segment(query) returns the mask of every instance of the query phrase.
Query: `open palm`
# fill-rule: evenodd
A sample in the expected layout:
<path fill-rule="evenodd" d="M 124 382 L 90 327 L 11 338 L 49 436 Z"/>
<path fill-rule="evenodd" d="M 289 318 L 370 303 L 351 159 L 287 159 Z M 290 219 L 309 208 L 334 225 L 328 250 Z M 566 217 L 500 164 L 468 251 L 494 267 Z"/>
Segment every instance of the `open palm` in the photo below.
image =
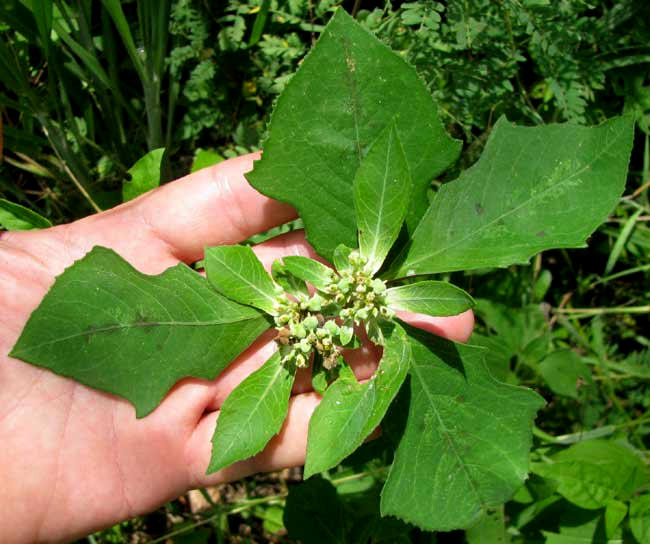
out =
<path fill-rule="evenodd" d="M 258 194 L 246 182 L 242 174 L 251 169 L 255 155 L 247 155 L 195 173 L 109 211 L 69 224 L 41 231 L 3 234 L 0 240 L 0 462 L 4 475 L 0 498 L 4 510 L 0 520 L 0 542 L 45 542 L 71 539 L 150 510 L 192 488 L 237 479 L 252 473 L 299 465 L 304 462 L 308 420 L 320 397 L 311 391 L 306 374 L 297 378 L 284 427 L 261 454 L 206 477 L 205 472 L 210 456 L 210 442 L 219 408 L 232 389 L 267 359 L 276 347 L 269 332 L 261 337 L 214 381 L 186 379 L 177 384 L 153 413 L 139 421 L 130 403 L 7 356 L 32 311 L 36 308 L 58 274 L 98 244 L 113 249 L 143 273 L 156 274 L 181 261 L 188 263 L 201 259 L 205 246 L 236 243 L 295 217 L 294 209 Z M 452 339 L 463 341 L 470 335 L 474 317 L 468 312 L 454 317 L 403 316 L 408 322 Z M 264 263 L 288 254 L 314 255 L 301 232 L 293 232 L 255 247 L 255 251 Z M 368 378 L 376 368 L 377 352 L 369 344 L 348 356 L 359 378 Z"/>

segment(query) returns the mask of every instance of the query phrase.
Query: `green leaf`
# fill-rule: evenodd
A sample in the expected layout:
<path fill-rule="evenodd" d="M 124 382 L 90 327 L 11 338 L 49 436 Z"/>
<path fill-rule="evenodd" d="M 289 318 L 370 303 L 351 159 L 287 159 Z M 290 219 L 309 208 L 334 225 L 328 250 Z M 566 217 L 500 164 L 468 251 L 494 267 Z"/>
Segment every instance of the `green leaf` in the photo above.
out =
<path fill-rule="evenodd" d="M 458 314 L 474 306 L 474 301 L 471 296 L 461 289 L 449 283 L 440 281 L 424 281 L 392 288 L 387 290 L 386 300 L 389 307 L 395 310 L 401 310 L 434 316 L 448 316 Z"/>
<path fill-rule="evenodd" d="M 408 411 L 405 427 L 382 493 L 381 509 L 383 515 L 392 515 L 431 531 L 445 531 L 469 526 L 478 521 L 483 513 L 507 501 L 521 485 L 527 474 L 532 418 L 544 402 L 537 394 L 527 389 L 499 383 L 490 376 L 484 364 L 484 349 L 459 344 L 407 327 L 412 351 L 412 361 L 406 396 Z"/>
<path fill-rule="evenodd" d="M 258 308 L 271 315 L 276 315 L 275 305 L 277 296 L 276 286 L 250 247 L 246 246 L 218 246 L 205 249 L 205 269 L 208 280 L 222 294 L 237 302 Z"/>
<path fill-rule="evenodd" d="M 47 219 L 39 214 L 19 204 L 11 202 L 3 198 L 0 198 L 0 226 L 8 230 L 26 230 L 43 228 L 47 228 L 52 226 L 51 222 Z"/>
<path fill-rule="evenodd" d="M 483 515 L 476 524 L 466 530 L 465 535 L 468 544 L 506 544 L 511 542 L 511 538 L 506 529 L 503 505 L 493 510 L 490 510 Z"/>
<path fill-rule="evenodd" d="M 571 350 L 561 350 L 551 353 L 543 359 L 538 368 L 541 375 L 554 393 L 577 399 L 579 390 L 582 384 L 592 383 L 592 377 L 590 369 L 578 354 Z"/>
<path fill-rule="evenodd" d="M 268 327 L 267 320 L 255 310 L 236 304 L 216 293 L 201 276 L 182 263 L 156 276 L 143 275 L 108 248 L 96 247 L 66 270 L 56 281 L 37 309 L 33 312 L 12 352 L 12 356 L 72 378 L 84 384 L 125 398 L 135 405 L 137 417 L 143 417 L 153 410 L 173 385 L 183 377 L 192 376 L 205 379 L 213 379 L 260 334 Z"/>
<path fill-rule="evenodd" d="M 270 439 L 280 431 L 287 414 L 289 399 L 296 372 L 283 363 L 279 352 L 275 352 L 261 368 L 251 374 L 235 388 L 225 401 L 220 411 L 215 432 L 212 439 L 212 457 L 206 474 L 215 472 L 240 460 L 249 458 L 263 450 Z"/>
<path fill-rule="evenodd" d="M 46 58 L 49 54 L 50 36 L 52 27 L 53 9 L 53 4 L 52 0 L 32 0 L 31 7 L 39 32 L 44 53 L 45 53 Z"/>
<path fill-rule="evenodd" d="M 613 538 L 622 522 L 627 514 L 628 508 L 626 504 L 620 501 L 615 500 L 611 500 L 606 504 L 605 517 L 605 526 L 607 538 Z"/>
<path fill-rule="evenodd" d="M 643 476 L 644 466 L 641 460 L 628 448 L 618 443 L 606 440 L 591 440 L 577 443 L 550 457 L 550 462 L 533 464 L 531 468 L 534 473 L 555 482 L 559 494 L 574 504 L 585 509 L 595 509 L 604 508 L 613 498 L 625 498 L 634 491 Z"/>
<path fill-rule="evenodd" d="M 159 186 L 160 180 L 161 165 L 165 151 L 163 147 L 149 152 L 139 159 L 128 171 L 131 176 L 130 181 L 124 181 L 122 188 L 122 196 L 124 202 L 135 198 L 146 192 Z"/>
<path fill-rule="evenodd" d="M 614 118 L 596 127 L 584 127 L 570 124 L 529 127 L 517 127 L 502 117 L 496 124 L 478 162 L 439 190 L 413 236 L 411 245 L 405 249 L 402 263 L 393 274 L 397 276 L 505 266 L 527 262 L 532 255 L 550 248 L 583 247 L 586 239 L 607 216 L 623 191 L 632 144 L 634 121 L 631 116 Z"/>
<path fill-rule="evenodd" d="M 285 266 L 288 271 L 298 278 L 312 284 L 316 288 L 322 290 L 326 288 L 334 276 L 334 271 L 330 268 L 319 262 L 309 258 L 301 256 L 287 256 L 282 259 Z"/>
<path fill-rule="evenodd" d="M 262 158 L 246 177 L 259 192 L 295 206 L 304 220 L 308 240 L 320 255 L 330 260 L 337 245 L 357 246 L 357 234 L 353 196 L 353 179 L 369 147 L 394 120 L 412 178 L 413 188 L 406 220 L 408 231 L 412 232 L 427 206 L 427 193 L 431 180 L 456 160 L 460 151 L 460 142 L 450 139 L 439 120 L 437 110 L 429 92 L 413 68 L 373 36 L 342 9 L 338 9 L 312 49 L 279 98 L 271 120 Z"/>
<path fill-rule="evenodd" d="M 284 515 L 284 523 L 292 540 L 300 540 L 303 544 L 346 544 L 345 513 L 343 505 L 334 486 L 328 481 L 318 476 L 305 482 L 289 488 Z"/>
<path fill-rule="evenodd" d="M 192 173 L 219 163 L 223 161 L 224 157 L 217 152 L 211 149 L 206 149 L 198 148 L 195 152 L 194 157 L 190 171 Z"/>
<path fill-rule="evenodd" d="M 357 382 L 353 374 L 346 376 L 342 375 L 327 388 L 322 400 L 311 417 L 309 427 L 307 453 L 304 474 L 305 478 L 333 467 L 358 448 L 380 423 L 406 376 L 411 358 L 410 347 L 404 331 L 400 325 L 393 323 L 382 327 L 385 339 L 384 352 L 377 371 L 371 379 L 361 384 Z"/>
<path fill-rule="evenodd" d="M 352 253 L 353 249 L 348 247 L 343 244 L 339 244 L 335 249 L 332 258 L 332 262 L 338 272 L 351 269 L 351 265 L 349 261 L 349 255 Z"/>
<path fill-rule="evenodd" d="M 630 503 L 630 516 L 629 521 L 631 530 L 633 535 L 640 544 L 650 542 L 650 494 L 645 494 L 632 499 Z"/>
<path fill-rule="evenodd" d="M 395 125 L 391 123 L 379 136 L 361 162 L 354 179 L 354 202 L 357 220 L 360 254 L 368 259 L 368 264 L 373 274 L 381 267 L 390 249 L 397 238 L 406 215 L 409 200 L 411 184 L 408 166 Z"/>
<path fill-rule="evenodd" d="M 289 293 L 295 296 L 299 294 L 309 295 L 309 292 L 304 281 L 296 277 L 288 271 L 286 267 L 281 260 L 274 260 L 272 265 L 271 272 L 273 280 L 284 289 L 285 293 Z"/>

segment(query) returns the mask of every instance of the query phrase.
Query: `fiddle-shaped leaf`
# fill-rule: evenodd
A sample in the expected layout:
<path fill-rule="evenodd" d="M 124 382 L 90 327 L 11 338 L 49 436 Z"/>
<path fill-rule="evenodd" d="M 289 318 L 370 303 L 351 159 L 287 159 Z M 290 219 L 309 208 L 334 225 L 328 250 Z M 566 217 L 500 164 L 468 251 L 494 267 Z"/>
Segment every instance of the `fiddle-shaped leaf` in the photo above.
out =
<path fill-rule="evenodd" d="M 336 276 L 332 269 L 313 259 L 301 256 L 288 256 L 283 258 L 283 262 L 287 270 L 295 276 L 311 284 L 316 288 L 321 290 L 326 289 L 332 279 Z"/>
<path fill-rule="evenodd" d="M 319 254 L 330 261 L 337 244 L 357 247 L 357 229 L 353 196 L 353 179 L 370 146 L 393 121 L 412 177 L 412 191 L 406 218 L 407 229 L 411 234 L 428 205 L 427 191 L 433 178 L 448 168 L 458 157 L 461 143 L 450 138 L 445 131 L 430 93 L 414 69 L 342 10 L 338 9 L 307 56 L 278 99 L 269 127 L 269 138 L 265 141 L 263 157 L 246 176 L 254 187 L 270 197 L 292 204 L 299 212 L 304 221 L 308 240 Z"/>
<path fill-rule="evenodd" d="M 583 247 L 586 239 L 607 216 L 618 200 L 624 188 L 633 139 L 634 119 L 630 116 L 616 117 L 596 127 L 560 124 L 531 127 L 514 126 L 503 117 L 496 123 L 479 161 L 453 181 L 440 187 L 401 258 L 402 262 L 392 273 L 394 277 L 416 274 L 425 274 L 490 267 L 500 267 L 527 262 L 532 255 L 550 248 Z"/>
<path fill-rule="evenodd" d="M 484 366 L 484 349 L 455 343 L 407 326 L 412 353 L 412 359 L 406 396 L 408 408 L 404 430 L 382 493 L 381 508 L 383 515 L 392 515 L 431 531 L 444 531 L 471 526 L 486 511 L 507 501 L 523 483 L 527 473 L 532 421 L 543 400 L 533 391 L 500 383 L 493 379 Z"/>
<path fill-rule="evenodd" d="M 260 334 L 270 326 L 260 311 L 233 302 L 217 293 L 202 276 L 181 263 L 156 276 L 143 275 L 111 250 L 96 246 L 92 251 L 63 272 L 30 318 L 12 352 L 12 356 L 72 378 L 88 386 L 126 398 L 135 406 L 137 417 L 143 417 L 153 410 L 177 381 L 188 376 L 212 380 Z"/>

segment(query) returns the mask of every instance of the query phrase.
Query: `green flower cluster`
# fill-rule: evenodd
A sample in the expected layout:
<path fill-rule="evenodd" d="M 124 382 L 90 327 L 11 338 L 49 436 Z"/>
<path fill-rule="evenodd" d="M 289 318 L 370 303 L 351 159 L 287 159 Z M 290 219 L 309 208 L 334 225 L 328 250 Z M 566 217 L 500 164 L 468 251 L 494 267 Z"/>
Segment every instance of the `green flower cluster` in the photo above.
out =
<path fill-rule="evenodd" d="M 311 353 L 315 349 L 322 358 L 324 368 L 331 369 L 338 365 L 342 348 L 351 344 L 354 338 L 354 326 L 365 325 L 369 337 L 376 343 L 383 344 L 379 320 L 393 318 L 394 312 L 387 307 L 385 298 L 386 286 L 382 280 L 373 278 L 367 267 L 367 261 L 356 251 L 352 251 L 348 257 L 348 267 L 338 273 L 333 273 L 322 288 L 310 296 L 303 293 L 299 293 L 291 297 L 284 293 L 277 295 L 275 323 L 278 333 L 276 340 L 279 344 L 283 362 L 288 364 L 292 363 L 301 368 L 308 366 Z"/>

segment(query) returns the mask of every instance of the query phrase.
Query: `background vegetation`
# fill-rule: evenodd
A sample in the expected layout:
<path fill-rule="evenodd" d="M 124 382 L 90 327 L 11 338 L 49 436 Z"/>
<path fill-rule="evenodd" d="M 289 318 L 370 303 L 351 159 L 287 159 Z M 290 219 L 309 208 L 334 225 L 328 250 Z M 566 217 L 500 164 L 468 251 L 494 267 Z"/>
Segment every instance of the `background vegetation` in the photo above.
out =
<path fill-rule="evenodd" d="M 611 468 L 612 479 L 622 478 L 620 467 L 630 453 L 644 467 L 633 482 L 614 483 L 617 492 L 605 502 L 586 507 L 561 483 L 538 470 L 516 497 L 468 532 L 427 535 L 393 520 L 376 520 L 377 492 L 392 448 L 381 439 L 363 448 L 328 478 L 301 485 L 298 470 L 254 478 L 178 499 L 153 514 L 88 537 L 89 542 L 322 542 L 319 523 L 338 526 L 347 542 L 641 542 L 650 537 L 649 501 L 650 417 L 650 304 L 650 200 L 650 4 L 644 0 L 465 0 L 406 2 L 311 0 L 230 0 L 226 3 L 195 0 L 69 0 L 0 0 L 0 197 L 39 213 L 56 225 L 119 203 L 133 163 L 150 150 L 166 148 L 160 174 L 163 182 L 215 161 L 259 148 L 272 105 L 335 8 L 340 4 L 415 66 L 435 97 L 449 132 L 466 143 L 459 167 L 475 161 L 495 120 L 502 114 L 523 125 L 566 121 L 590 125 L 627 110 L 637 115 L 637 132 L 626 193 L 586 249 L 544 252 L 530 266 L 453 275 L 452 280 L 479 298 L 476 343 L 488 346 L 490 370 L 498 379 L 535 388 L 549 402 L 538 417 L 531 463 L 588 441 L 593 452 L 579 455 Z M 0 215 L 7 229 L 19 226 Z"/>

